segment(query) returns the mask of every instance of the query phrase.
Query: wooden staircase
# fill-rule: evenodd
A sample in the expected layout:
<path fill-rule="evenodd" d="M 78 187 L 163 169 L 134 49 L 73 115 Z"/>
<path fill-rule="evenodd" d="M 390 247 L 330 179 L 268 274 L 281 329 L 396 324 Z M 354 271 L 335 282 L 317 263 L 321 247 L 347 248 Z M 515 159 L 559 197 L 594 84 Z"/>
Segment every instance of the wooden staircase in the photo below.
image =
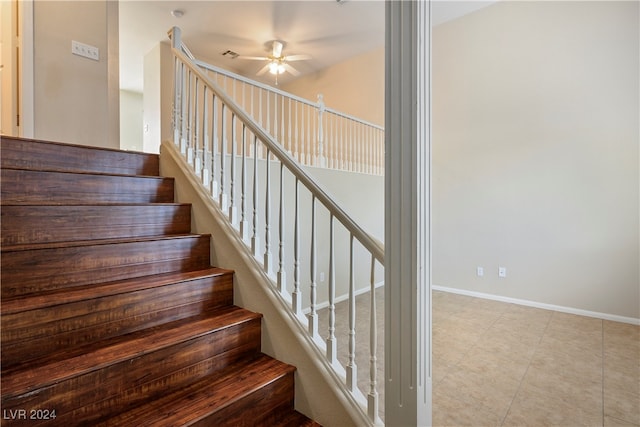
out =
<path fill-rule="evenodd" d="M 159 177 L 158 156 L 14 138 L 1 137 L 1 265 L 2 425 L 217 426 L 315 426 L 319 425 L 294 410 L 294 368 L 260 353 L 261 316 L 233 305 L 233 272 L 210 266 L 210 236 L 190 234 L 190 205 L 174 203 L 173 179 Z"/>

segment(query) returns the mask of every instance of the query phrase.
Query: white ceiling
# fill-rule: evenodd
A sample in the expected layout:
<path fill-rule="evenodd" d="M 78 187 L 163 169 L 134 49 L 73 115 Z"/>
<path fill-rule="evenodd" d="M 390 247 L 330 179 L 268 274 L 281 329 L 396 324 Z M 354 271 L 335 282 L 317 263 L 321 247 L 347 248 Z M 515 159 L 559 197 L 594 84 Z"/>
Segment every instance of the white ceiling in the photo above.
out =
<path fill-rule="evenodd" d="M 350 0 L 339 3 L 335 0 L 262 1 L 237 1 L 120 0 L 119 9 L 120 45 L 120 89 L 142 92 L 143 82 L 143 57 L 159 42 L 167 39 L 167 32 L 173 25 L 182 28 L 183 40 L 196 57 L 204 59 L 208 62 L 252 78 L 265 63 L 238 58 L 234 59 L 220 55 L 228 49 L 242 56 L 264 56 L 271 50 L 265 43 L 276 38 L 285 42 L 284 55 L 309 54 L 313 59 L 291 63 L 303 74 L 323 69 L 357 55 L 382 47 L 384 43 L 384 0 Z M 448 0 L 432 2 L 432 23 L 437 25 L 493 3 L 494 1 L 465 1 Z M 171 15 L 171 10 L 180 9 L 185 13 L 180 19 Z M 261 81 L 273 84 L 273 76 L 267 73 Z M 293 77 L 287 73 L 279 78 L 281 83 Z"/>

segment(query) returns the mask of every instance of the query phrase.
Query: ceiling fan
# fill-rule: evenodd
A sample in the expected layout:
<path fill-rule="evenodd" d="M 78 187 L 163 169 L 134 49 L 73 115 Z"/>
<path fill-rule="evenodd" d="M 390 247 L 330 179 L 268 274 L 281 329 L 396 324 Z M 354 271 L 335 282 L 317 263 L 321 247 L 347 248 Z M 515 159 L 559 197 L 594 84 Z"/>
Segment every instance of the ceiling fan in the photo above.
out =
<path fill-rule="evenodd" d="M 239 58 L 251 60 L 258 60 L 267 61 L 264 67 L 259 70 L 256 74 L 258 76 L 264 75 L 268 71 L 276 76 L 276 85 L 278 75 L 288 72 L 294 76 L 299 76 L 301 73 L 288 63 L 291 62 L 311 59 L 311 55 L 299 54 L 287 56 L 283 55 L 283 49 L 285 45 L 284 41 L 274 40 L 264 44 L 271 45 L 271 54 L 263 57 L 255 56 L 244 56 L 240 55 Z"/>

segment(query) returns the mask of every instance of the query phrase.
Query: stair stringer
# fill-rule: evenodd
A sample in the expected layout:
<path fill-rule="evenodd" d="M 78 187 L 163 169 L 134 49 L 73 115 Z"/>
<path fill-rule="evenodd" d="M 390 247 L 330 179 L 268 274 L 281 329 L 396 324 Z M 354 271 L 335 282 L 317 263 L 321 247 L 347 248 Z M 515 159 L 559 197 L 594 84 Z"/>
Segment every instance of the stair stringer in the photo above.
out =
<path fill-rule="evenodd" d="M 362 426 L 373 425 L 366 413 L 366 398 L 360 393 L 354 395 L 346 388 L 344 376 L 337 373 L 342 367 L 332 366 L 289 308 L 289 304 L 277 290 L 261 264 L 251 253 L 227 218 L 203 187 L 200 180 L 190 168 L 184 168 L 178 148 L 173 143 L 165 141 L 161 144 L 160 157 L 160 176 L 175 178 L 175 202 L 192 204 L 192 232 L 211 234 L 211 265 L 222 265 L 235 271 L 234 288 L 234 304 L 263 314 L 262 337 L 262 352 L 281 361 L 296 366 L 295 383 L 295 409 L 326 427 L 337 426 Z"/>

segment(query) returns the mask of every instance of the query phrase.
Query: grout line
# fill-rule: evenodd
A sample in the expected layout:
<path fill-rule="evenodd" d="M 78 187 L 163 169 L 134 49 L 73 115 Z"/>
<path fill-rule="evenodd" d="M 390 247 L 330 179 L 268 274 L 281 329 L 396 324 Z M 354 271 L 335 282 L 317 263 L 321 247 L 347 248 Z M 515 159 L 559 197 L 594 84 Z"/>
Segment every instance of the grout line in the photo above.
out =
<path fill-rule="evenodd" d="M 535 356 L 537 350 L 539 345 L 547 330 L 555 311 L 552 311 L 552 313 L 548 320 L 544 330 L 539 339 L 537 343 L 530 359 L 529 358 L 529 363 L 525 372 L 520 380 L 517 390 L 515 392 L 507 410 L 500 424 L 502 426 L 506 420 L 509 413 L 517 395 L 518 395 L 522 388 L 523 383 L 525 378 L 526 377 L 532 361 Z"/>

